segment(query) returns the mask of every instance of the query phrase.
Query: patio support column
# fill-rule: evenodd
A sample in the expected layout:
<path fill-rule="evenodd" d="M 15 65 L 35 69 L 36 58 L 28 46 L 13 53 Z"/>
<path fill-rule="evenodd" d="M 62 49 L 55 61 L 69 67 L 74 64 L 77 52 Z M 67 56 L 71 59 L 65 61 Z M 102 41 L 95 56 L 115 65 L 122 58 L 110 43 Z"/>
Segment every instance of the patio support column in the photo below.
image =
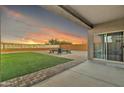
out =
<path fill-rule="evenodd" d="M 88 60 L 92 60 L 93 58 L 93 48 L 94 50 L 93 45 L 93 33 L 90 29 L 88 32 Z"/>

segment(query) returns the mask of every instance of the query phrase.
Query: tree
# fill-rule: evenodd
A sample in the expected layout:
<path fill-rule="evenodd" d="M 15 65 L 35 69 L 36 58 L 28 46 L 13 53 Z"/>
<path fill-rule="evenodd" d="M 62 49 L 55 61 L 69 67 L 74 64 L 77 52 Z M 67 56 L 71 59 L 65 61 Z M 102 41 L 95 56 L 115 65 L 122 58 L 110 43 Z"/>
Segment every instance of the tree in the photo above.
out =
<path fill-rule="evenodd" d="M 51 39 L 48 41 L 49 42 L 45 44 L 54 45 L 65 44 L 69 44 L 69 45 L 73 43 L 66 41 L 60 41 L 56 39 Z"/>
<path fill-rule="evenodd" d="M 61 43 L 56 39 L 52 39 L 47 42 L 51 45 L 57 45 Z"/>

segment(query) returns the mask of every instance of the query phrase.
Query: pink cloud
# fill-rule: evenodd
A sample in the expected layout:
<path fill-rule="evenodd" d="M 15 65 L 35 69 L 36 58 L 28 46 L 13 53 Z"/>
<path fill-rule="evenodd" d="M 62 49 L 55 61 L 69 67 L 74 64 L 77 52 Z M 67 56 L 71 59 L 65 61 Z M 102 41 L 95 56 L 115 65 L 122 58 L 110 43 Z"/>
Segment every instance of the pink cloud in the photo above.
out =
<path fill-rule="evenodd" d="M 7 14 L 8 15 L 9 15 L 14 18 L 14 19 L 19 20 L 32 26 L 37 27 L 42 27 L 40 26 L 44 24 L 39 23 L 34 19 L 33 18 L 23 14 L 23 13 L 18 12 L 8 8 L 9 7 L 4 6 L 0 6 L 1 9 L 2 7 L 3 12 Z"/>

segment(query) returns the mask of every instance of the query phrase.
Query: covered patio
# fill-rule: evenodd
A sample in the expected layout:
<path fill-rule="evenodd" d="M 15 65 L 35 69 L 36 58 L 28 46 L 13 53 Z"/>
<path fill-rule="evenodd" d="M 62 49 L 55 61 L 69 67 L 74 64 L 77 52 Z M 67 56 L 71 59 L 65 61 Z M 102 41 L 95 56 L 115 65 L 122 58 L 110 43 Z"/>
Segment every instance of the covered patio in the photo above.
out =
<path fill-rule="evenodd" d="M 88 61 L 85 62 L 79 65 L 61 73 L 46 80 L 35 85 L 34 84 L 35 87 L 39 86 L 46 87 L 85 87 L 112 87 L 116 86 L 117 87 L 124 86 L 124 68 L 124 63 L 123 65 L 124 59 L 124 46 L 123 48 L 124 40 L 124 33 L 123 35 L 124 29 L 124 14 L 123 9 L 124 11 L 124 6 L 83 6 L 71 5 L 69 6 L 42 6 L 45 8 L 51 11 L 61 15 L 88 29 L 88 55 Z M 100 35 L 102 34 L 106 34 L 108 35 L 106 41 L 104 41 L 106 46 L 104 49 L 102 47 L 96 48 L 96 41 L 94 41 L 95 35 Z M 118 45 L 117 42 L 118 42 L 117 38 L 113 39 L 114 38 L 113 33 L 121 33 L 120 44 L 120 48 L 115 46 L 116 47 L 111 47 L 111 50 L 106 50 L 111 46 Z M 118 51 L 114 55 L 113 49 Z M 95 53 L 99 54 L 99 56 L 94 56 L 96 55 Z M 112 33 L 113 34 L 109 37 L 110 33 Z"/>
<path fill-rule="evenodd" d="M 124 11 L 124 6 L 122 5 L 117 5 L 119 6 L 113 5 L 114 6 L 106 5 L 102 6 L 98 5 L 84 5 L 86 6 L 80 5 L 61 5 L 57 6 L 41 6 L 49 10 L 67 18 L 71 20 L 77 24 L 87 29 L 88 33 L 88 60 L 95 60 L 100 62 L 100 63 L 104 61 L 105 64 L 109 63 L 113 64 L 113 63 L 117 65 L 115 66 L 122 65 L 119 67 L 124 68 L 123 61 L 124 63 L 124 14 L 123 9 Z"/>
<path fill-rule="evenodd" d="M 48 49 L 43 51 L 37 50 L 39 51 L 32 51 L 34 52 L 53 56 L 54 57 L 60 57 L 70 59 L 75 61 L 71 63 L 56 65 L 55 67 L 46 69 L 47 71 L 36 72 L 32 75 L 31 73 L 30 78 L 28 81 L 32 81 L 30 82 L 32 83 L 27 86 L 40 87 L 92 87 L 112 87 L 116 86 L 117 87 L 124 86 L 124 33 L 124 6 L 91 6 L 75 5 L 77 6 L 71 5 L 56 5 L 52 6 L 48 5 L 39 6 L 41 7 L 45 9 L 70 20 L 75 24 L 80 26 L 87 30 L 88 34 L 88 49 L 79 49 L 84 51 L 75 50 L 71 50 L 72 53 L 65 54 L 63 53 L 60 55 L 53 53 L 48 53 L 49 47 L 47 47 Z M 39 45 L 35 48 L 34 44 L 30 46 L 28 45 L 22 45 L 21 48 L 25 48 L 30 47 L 36 49 L 41 48 L 43 47 Z M 24 78 L 19 77 L 20 81 L 19 83 L 24 81 L 22 78 L 27 79 L 27 74 L 23 77 Z M 18 48 L 18 45 L 11 44 L 9 48 L 14 45 L 14 46 Z M 3 43 L 3 45 L 3 50 L 5 47 Z M 32 82 L 35 78 L 36 81 Z M 40 61 L 44 61 L 44 58 L 43 60 L 41 59 Z M 59 47 L 55 45 L 55 47 L 57 47 L 58 48 Z M 44 47 L 48 46 L 50 45 L 47 45 Z M 66 47 L 63 48 L 67 48 L 67 45 Z M 52 62 L 51 60 L 48 61 Z M 81 38 L 80 36 L 79 39 Z M 23 86 L 25 85 L 20 85 Z"/>

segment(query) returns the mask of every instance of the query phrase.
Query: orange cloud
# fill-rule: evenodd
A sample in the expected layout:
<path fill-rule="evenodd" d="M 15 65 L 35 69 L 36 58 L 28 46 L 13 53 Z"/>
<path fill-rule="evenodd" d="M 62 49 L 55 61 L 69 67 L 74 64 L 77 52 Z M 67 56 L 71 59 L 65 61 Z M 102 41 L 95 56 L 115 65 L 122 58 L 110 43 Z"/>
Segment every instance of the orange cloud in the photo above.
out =
<path fill-rule="evenodd" d="M 66 41 L 73 42 L 71 43 L 78 44 L 83 44 L 81 43 L 86 44 L 87 42 L 88 41 L 84 38 L 82 37 L 84 36 L 80 37 L 76 36 L 70 33 L 59 31 L 61 30 L 50 28 L 42 28 L 41 31 L 36 32 L 32 33 L 26 33 L 28 34 L 24 37 L 26 41 L 27 40 L 33 40 L 34 42 L 41 43 L 45 43 L 49 41 L 47 40 L 50 40 L 52 38 L 57 39 L 63 41 L 63 40 Z"/>

